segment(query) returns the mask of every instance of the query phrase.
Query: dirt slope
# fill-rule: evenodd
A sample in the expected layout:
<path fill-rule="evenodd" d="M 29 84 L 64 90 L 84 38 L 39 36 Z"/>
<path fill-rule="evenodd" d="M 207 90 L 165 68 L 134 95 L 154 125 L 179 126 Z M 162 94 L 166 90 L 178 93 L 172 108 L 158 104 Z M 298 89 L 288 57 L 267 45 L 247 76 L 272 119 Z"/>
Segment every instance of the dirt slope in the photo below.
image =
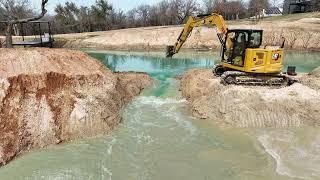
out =
<path fill-rule="evenodd" d="M 0 49 L 0 165 L 6 163 L 16 156 L 33 148 L 41 148 L 46 146 L 80 138 L 97 136 L 108 133 L 121 121 L 120 112 L 121 108 L 141 92 L 141 90 L 152 83 L 151 79 L 147 74 L 141 73 L 113 73 L 98 61 L 88 56 L 82 52 L 67 50 L 51 49 Z"/>
<path fill-rule="evenodd" d="M 319 88 L 313 88 L 314 83 L 303 82 L 303 84 L 297 83 L 292 86 L 278 89 L 266 87 L 247 87 L 230 85 L 226 86 L 222 85 L 219 78 L 213 76 L 211 70 L 203 69 L 195 69 L 187 72 L 182 79 L 181 83 L 181 87 L 183 95 L 190 103 L 194 116 L 211 120 L 222 125 L 228 125 L 238 127 L 285 127 L 292 126 L 296 127 L 303 126 L 311 126 L 320 125 L 319 117 L 320 111 L 320 93 Z M 305 75 L 300 79 L 306 79 L 306 77 L 319 85 L 320 80 L 315 77 L 320 75 L 319 69 L 309 75 Z"/>

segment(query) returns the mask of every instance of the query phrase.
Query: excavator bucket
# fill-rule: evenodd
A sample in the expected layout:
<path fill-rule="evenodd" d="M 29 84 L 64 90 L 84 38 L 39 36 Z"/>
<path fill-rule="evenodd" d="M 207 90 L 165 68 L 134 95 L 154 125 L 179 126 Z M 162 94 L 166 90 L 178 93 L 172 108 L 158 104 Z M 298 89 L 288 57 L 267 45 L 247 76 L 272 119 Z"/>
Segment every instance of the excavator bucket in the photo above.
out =
<path fill-rule="evenodd" d="M 175 53 L 174 52 L 174 46 L 167 46 L 166 49 L 166 56 L 167 58 L 171 58 Z"/>

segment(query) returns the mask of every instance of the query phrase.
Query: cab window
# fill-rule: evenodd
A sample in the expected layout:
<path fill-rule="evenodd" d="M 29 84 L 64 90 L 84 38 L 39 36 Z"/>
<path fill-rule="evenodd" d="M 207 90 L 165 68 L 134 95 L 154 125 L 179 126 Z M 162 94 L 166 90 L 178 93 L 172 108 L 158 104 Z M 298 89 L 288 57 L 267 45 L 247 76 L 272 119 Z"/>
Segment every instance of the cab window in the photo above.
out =
<path fill-rule="evenodd" d="M 249 46 L 248 47 L 252 48 L 256 48 L 260 47 L 262 38 L 261 36 L 262 36 L 261 32 L 252 32 L 250 36 Z"/>
<path fill-rule="evenodd" d="M 228 32 L 227 37 L 226 43 L 226 47 L 225 47 L 226 49 L 224 55 L 224 59 L 228 60 L 232 58 L 233 50 L 234 43 L 236 40 L 236 33 L 234 32 Z"/>

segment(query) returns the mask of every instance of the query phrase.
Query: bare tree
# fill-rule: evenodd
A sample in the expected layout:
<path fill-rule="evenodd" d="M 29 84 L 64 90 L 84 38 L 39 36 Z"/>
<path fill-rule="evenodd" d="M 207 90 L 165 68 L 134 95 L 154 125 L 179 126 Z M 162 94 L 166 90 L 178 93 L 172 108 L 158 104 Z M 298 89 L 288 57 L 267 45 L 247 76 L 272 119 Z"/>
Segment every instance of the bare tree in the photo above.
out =
<path fill-rule="evenodd" d="M 141 26 L 146 26 L 150 25 L 150 17 L 151 7 L 148 5 L 141 5 L 137 7 L 137 11 L 138 19 L 141 24 Z"/>
<path fill-rule="evenodd" d="M 62 30 L 62 32 L 81 32 L 81 27 L 78 27 L 82 24 L 78 22 L 79 18 L 81 20 L 80 22 L 83 20 L 80 14 L 80 10 L 76 5 L 75 3 L 71 2 L 66 2 L 65 5 L 58 4 L 55 9 L 55 14 L 56 12 L 55 18 L 60 30 Z M 86 13 L 88 12 L 84 12 L 82 13 Z"/>
<path fill-rule="evenodd" d="M 244 3 L 240 0 L 241 1 L 236 1 L 224 2 L 226 8 L 224 9 L 225 17 L 228 20 L 233 20 L 241 18 L 239 17 L 245 14 L 246 10 L 244 6 Z"/>
<path fill-rule="evenodd" d="M 217 13 L 222 15 L 225 19 L 230 20 L 238 19 L 245 16 L 246 12 L 246 9 L 243 1 L 241 0 L 225 1 L 227 0 L 203 0 L 205 12 L 208 13 L 216 12 Z"/>
<path fill-rule="evenodd" d="M 41 12 L 38 16 L 26 18 L 24 18 L 17 16 L 17 12 L 19 11 L 16 5 L 19 4 L 24 4 L 28 1 L 24 0 L 19 0 L 21 1 L 13 0 L 0 0 L 0 6 L 6 11 L 2 13 L 6 18 L 5 23 L 6 27 L 5 31 L 6 39 L 6 46 L 7 48 L 11 48 L 13 47 L 12 42 L 12 36 L 13 28 L 15 24 L 24 23 L 41 19 L 47 12 L 47 11 L 45 8 L 46 3 L 47 5 L 48 0 L 41 0 Z"/>
<path fill-rule="evenodd" d="M 257 18 L 255 19 L 260 19 L 260 17 L 262 10 L 268 8 L 270 5 L 268 0 L 250 0 L 249 3 L 249 9 L 248 9 L 251 16 L 255 16 Z"/>
<path fill-rule="evenodd" d="M 159 18 L 158 16 L 160 25 L 164 25 L 173 24 L 171 23 L 173 18 L 170 15 L 170 3 L 166 0 L 162 0 L 164 1 L 159 2 L 159 4 L 155 6 L 158 8 Z"/>
<path fill-rule="evenodd" d="M 174 12 L 179 21 L 179 24 L 183 23 L 189 16 L 193 14 L 198 12 L 199 10 L 199 5 L 196 0 L 172 0 L 171 4 L 173 12 Z"/>
<path fill-rule="evenodd" d="M 126 27 L 126 18 L 125 13 L 121 10 L 116 11 L 113 9 L 111 14 L 112 24 L 112 29 L 122 29 Z"/>
<path fill-rule="evenodd" d="M 216 0 L 203 0 L 204 9 L 206 13 L 212 13 L 214 10 L 216 2 Z"/>
<path fill-rule="evenodd" d="M 13 17 L 13 16 L 19 18 L 19 19 L 27 17 L 31 17 L 33 15 L 32 11 L 29 7 L 29 5 L 30 5 L 28 0 L 0 0 L 0 19 L 3 20 L 7 20 Z"/>
<path fill-rule="evenodd" d="M 128 10 L 126 19 L 127 23 L 127 27 L 136 27 L 136 23 L 135 22 L 137 18 L 137 11 L 135 7 L 133 10 L 132 8 L 129 12 Z"/>
<path fill-rule="evenodd" d="M 113 6 L 106 0 L 96 0 L 96 4 L 91 7 L 92 18 L 93 16 L 95 28 L 98 30 L 107 30 L 111 29 L 111 21 L 110 16 L 113 10 Z"/>

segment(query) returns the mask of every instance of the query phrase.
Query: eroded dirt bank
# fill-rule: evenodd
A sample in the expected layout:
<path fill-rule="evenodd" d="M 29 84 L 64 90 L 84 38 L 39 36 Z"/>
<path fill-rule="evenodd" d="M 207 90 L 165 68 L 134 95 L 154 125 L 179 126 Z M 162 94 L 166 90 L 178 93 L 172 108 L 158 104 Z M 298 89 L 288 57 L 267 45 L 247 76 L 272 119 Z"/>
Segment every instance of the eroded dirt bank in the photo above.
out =
<path fill-rule="evenodd" d="M 211 70 L 205 69 L 194 69 L 187 72 L 183 77 L 181 81 L 181 89 L 183 95 L 190 103 L 194 116 L 211 120 L 222 125 L 229 125 L 237 127 L 286 127 L 291 126 L 295 127 L 304 126 L 316 126 L 320 125 L 319 117 L 320 113 L 320 87 L 320 78 L 319 69 L 307 75 L 301 76 L 301 83 L 296 83 L 292 86 L 278 89 L 265 87 L 247 87 L 230 85 L 226 86 L 222 85 L 219 78 L 213 76 Z"/>
<path fill-rule="evenodd" d="M 121 121 L 120 112 L 121 108 L 141 92 L 141 90 L 152 83 L 152 79 L 147 74 L 130 72 L 126 73 L 113 73 L 109 70 L 101 63 L 82 52 L 58 49 L 0 49 L 0 165 L 5 164 L 16 156 L 33 148 L 42 148 L 50 145 L 80 138 L 97 136 L 108 133 Z"/>

